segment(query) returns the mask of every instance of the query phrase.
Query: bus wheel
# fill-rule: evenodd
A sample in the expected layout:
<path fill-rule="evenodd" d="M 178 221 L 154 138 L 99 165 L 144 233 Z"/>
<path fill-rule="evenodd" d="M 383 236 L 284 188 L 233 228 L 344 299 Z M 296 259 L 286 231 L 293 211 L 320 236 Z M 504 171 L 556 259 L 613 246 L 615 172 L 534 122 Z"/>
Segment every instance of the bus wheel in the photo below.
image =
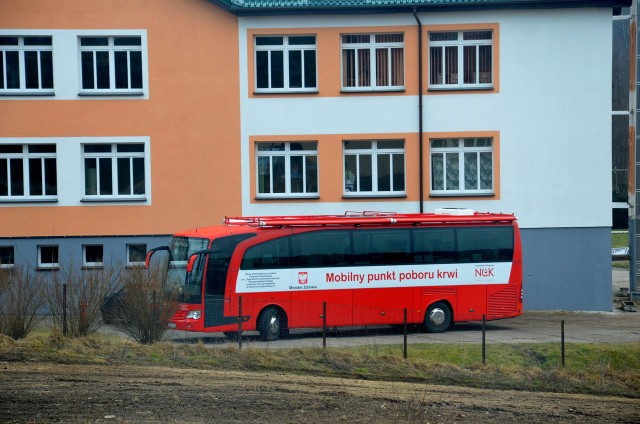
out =
<path fill-rule="evenodd" d="M 452 325 L 452 315 L 450 307 L 445 302 L 437 302 L 429 306 L 425 315 L 425 319 L 424 323 L 428 332 L 435 333 L 440 333 L 445 331 Z"/>
<path fill-rule="evenodd" d="M 262 312 L 258 321 L 258 329 L 261 340 L 270 341 L 276 340 L 288 333 L 287 328 L 286 318 L 280 310 L 274 307 L 268 307 Z"/>

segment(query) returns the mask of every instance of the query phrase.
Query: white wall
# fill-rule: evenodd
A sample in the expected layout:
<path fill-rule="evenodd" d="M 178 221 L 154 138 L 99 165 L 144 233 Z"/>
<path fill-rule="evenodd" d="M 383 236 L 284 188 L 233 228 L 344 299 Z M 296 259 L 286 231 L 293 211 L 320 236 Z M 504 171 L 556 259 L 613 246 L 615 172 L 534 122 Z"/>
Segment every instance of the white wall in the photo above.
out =
<path fill-rule="evenodd" d="M 429 202 L 427 186 L 425 209 L 466 206 L 479 210 L 516 213 L 523 228 L 580 227 L 606 227 L 611 225 L 611 9 L 582 9 L 499 11 L 420 14 L 425 32 L 433 24 L 499 23 L 500 93 L 429 95 L 424 97 L 424 131 L 500 131 L 500 200 L 446 201 Z M 407 15 L 240 18 L 240 71 L 242 142 L 243 214 L 266 214 L 342 213 L 346 206 L 340 203 L 251 203 L 249 189 L 250 167 L 256 166 L 249 161 L 249 136 L 279 134 L 386 133 L 417 132 L 417 98 L 413 96 L 303 97 L 249 98 L 247 90 L 247 28 L 287 27 L 416 25 L 413 15 Z M 418 202 L 384 203 L 386 210 L 418 212 Z M 373 201 L 360 204 L 349 203 L 349 209 L 371 209 Z M 425 167 L 430 163 L 425 149 Z"/>

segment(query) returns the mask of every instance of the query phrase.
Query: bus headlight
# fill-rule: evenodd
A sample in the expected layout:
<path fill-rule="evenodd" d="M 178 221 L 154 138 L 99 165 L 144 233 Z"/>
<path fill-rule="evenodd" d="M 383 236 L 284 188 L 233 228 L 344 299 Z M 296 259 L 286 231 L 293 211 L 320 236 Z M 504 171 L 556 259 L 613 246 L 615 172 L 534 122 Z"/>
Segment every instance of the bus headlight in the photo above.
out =
<path fill-rule="evenodd" d="M 186 319 L 199 319 L 201 316 L 201 310 L 192 310 L 194 311 L 189 311 L 186 316 Z"/>

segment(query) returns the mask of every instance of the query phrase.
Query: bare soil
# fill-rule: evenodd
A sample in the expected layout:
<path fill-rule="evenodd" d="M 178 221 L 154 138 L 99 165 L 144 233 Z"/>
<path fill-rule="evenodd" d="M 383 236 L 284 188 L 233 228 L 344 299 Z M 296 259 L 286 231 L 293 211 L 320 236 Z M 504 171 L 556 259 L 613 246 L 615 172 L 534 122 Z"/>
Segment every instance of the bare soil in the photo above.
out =
<path fill-rule="evenodd" d="M 0 362 L 0 423 L 89 422 L 93 423 L 152 422 L 213 422 L 310 423 L 333 422 L 379 423 L 399 422 L 444 423 L 640 423 L 640 399 L 631 399 L 573 394 L 502 391 L 420 384 L 303 376 L 287 374 L 184 369 L 162 367 L 73 365 L 20 362 Z"/>

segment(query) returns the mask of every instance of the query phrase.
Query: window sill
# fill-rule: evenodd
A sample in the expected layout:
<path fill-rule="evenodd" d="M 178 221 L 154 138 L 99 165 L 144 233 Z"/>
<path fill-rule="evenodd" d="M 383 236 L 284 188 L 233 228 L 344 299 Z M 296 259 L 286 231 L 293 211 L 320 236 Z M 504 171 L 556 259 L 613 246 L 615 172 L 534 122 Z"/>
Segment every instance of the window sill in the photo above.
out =
<path fill-rule="evenodd" d="M 39 265 L 41 266 L 36 267 L 36 271 L 58 271 L 60 270 L 60 266 L 59 265 L 53 266 L 45 266 Z"/>
<path fill-rule="evenodd" d="M 119 91 L 96 91 L 92 92 L 79 92 L 77 96 L 84 97 L 94 97 L 117 96 L 132 96 L 137 97 L 146 95 L 143 91 L 125 91 L 127 92 Z"/>
<path fill-rule="evenodd" d="M 84 270 L 99 270 L 104 269 L 104 265 L 100 264 L 101 265 L 83 265 L 81 269 Z"/>
<path fill-rule="evenodd" d="M 30 92 L 26 90 L 25 91 L 13 92 L 0 91 L 0 97 L 51 97 L 55 96 L 55 91 L 36 91 Z"/>
<path fill-rule="evenodd" d="M 279 195 L 277 196 L 257 196 L 253 199 L 261 201 L 278 200 L 278 201 L 285 200 L 301 200 L 318 199 L 321 197 L 318 195 Z"/>
<path fill-rule="evenodd" d="M 282 90 L 278 90 L 268 91 L 254 91 L 253 94 L 257 96 L 268 95 L 301 95 L 318 94 L 319 90 L 315 89 L 306 91 L 300 90 Z"/>
<path fill-rule="evenodd" d="M 47 198 L 23 197 L 21 198 L 6 198 L 0 199 L 0 204 L 7 203 L 54 203 L 58 202 L 58 197 L 51 198 Z"/>
<path fill-rule="evenodd" d="M 356 89 L 346 88 L 342 87 L 340 93 L 343 94 L 362 94 L 364 93 L 369 94 L 392 93 L 398 93 L 406 91 L 404 87 L 387 89 L 385 88 L 358 88 Z"/>
<path fill-rule="evenodd" d="M 457 86 L 453 87 L 441 86 L 430 86 L 427 91 L 439 92 L 446 91 L 491 91 L 496 88 L 493 86 Z"/>
<path fill-rule="evenodd" d="M 429 195 L 429 197 L 433 198 L 437 198 L 460 197 L 496 197 L 495 193 L 473 193 L 457 192 L 455 193 L 441 193 L 443 194 L 437 193 L 433 193 Z"/>
<path fill-rule="evenodd" d="M 365 199 L 386 198 L 407 198 L 406 193 L 398 194 L 371 193 L 364 193 L 360 194 L 351 193 L 347 194 L 343 194 L 342 199 Z"/>
<path fill-rule="evenodd" d="M 100 197 L 82 198 L 80 202 L 87 203 L 91 203 L 114 202 L 143 202 L 147 201 L 147 197 L 146 196 L 142 197 Z"/>

